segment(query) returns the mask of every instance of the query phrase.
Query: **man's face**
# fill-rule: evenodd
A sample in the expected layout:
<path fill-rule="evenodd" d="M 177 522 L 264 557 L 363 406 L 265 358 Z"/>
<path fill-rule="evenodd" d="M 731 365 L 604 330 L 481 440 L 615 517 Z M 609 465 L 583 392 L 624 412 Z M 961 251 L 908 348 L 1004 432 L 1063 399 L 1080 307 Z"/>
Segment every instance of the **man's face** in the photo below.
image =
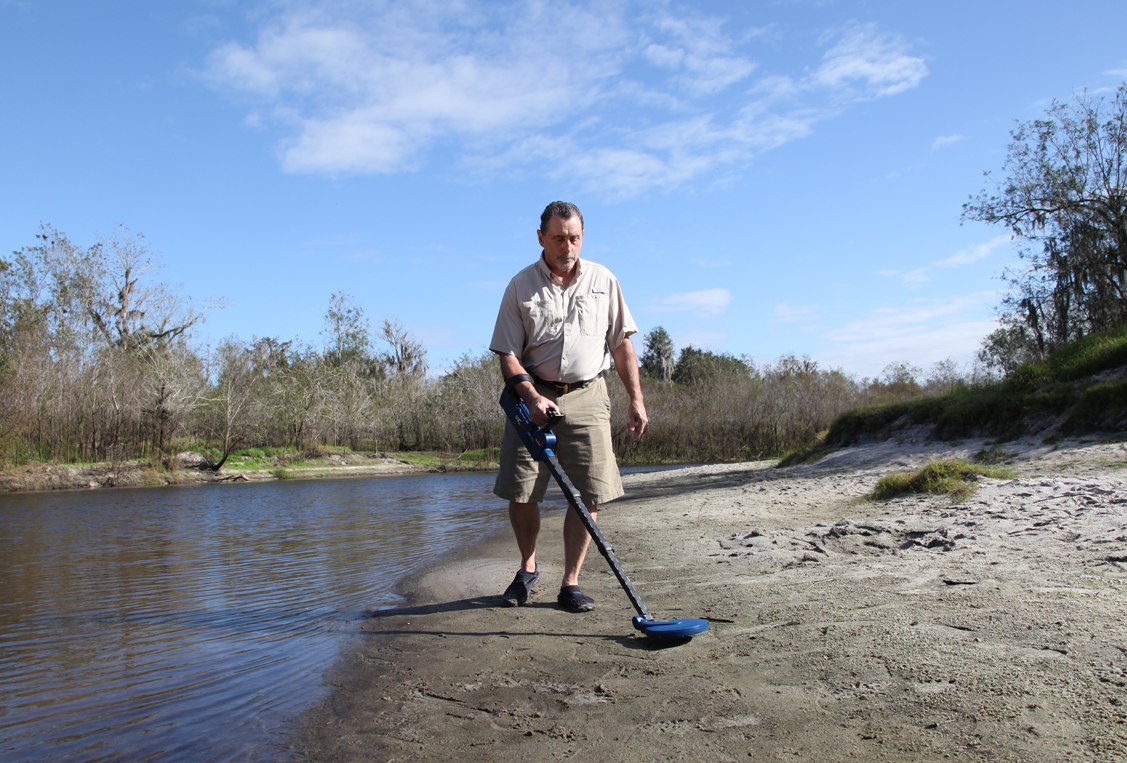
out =
<path fill-rule="evenodd" d="M 550 219 L 547 231 L 537 231 L 539 242 L 543 249 L 546 262 L 552 271 L 558 276 L 562 276 L 571 270 L 578 260 L 583 240 L 583 231 L 579 216 L 574 215 L 567 220 L 555 215 Z"/>

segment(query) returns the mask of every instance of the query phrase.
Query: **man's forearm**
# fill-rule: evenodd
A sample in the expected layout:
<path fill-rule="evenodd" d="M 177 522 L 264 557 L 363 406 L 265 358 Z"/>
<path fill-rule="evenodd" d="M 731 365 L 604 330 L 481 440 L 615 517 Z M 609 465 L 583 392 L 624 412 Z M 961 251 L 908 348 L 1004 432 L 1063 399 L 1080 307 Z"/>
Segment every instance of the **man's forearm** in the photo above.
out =
<path fill-rule="evenodd" d="M 501 370 L 503 379 L 507 381 L 511 377 L 521 374 L 527 374 L 526 370 L 517 358 L 511 354 L 501 354 L 500 358 Z M 528 381 L 523 381 L 513 386 L 518 393 L 528 404 L 535 399 L 536 393 L 534 385 Z"/>
<path fill-rule="evenodd" d="M 627 393 L 631 400 L 642 400 L 642 395 L 639 370 L 631 339 L 627 336 L 623 341 L 612 353 L 615 363 L 616 370 L 626 389 Z"/>
<path fill-rule="evenodd" d="M 546 397 L 540 395 L 533 383 L 525 380 L 513 385 L 515 390 L 528 406 L 533 422 L 538 426 L 545 426 L 549 420 L 548 415 L 549 410 L 559 411 L 558 405 Z M 499 354 L 503 379 L 507 380 L 516 375 L 528 373 L 520 362 L 513 354 Z"/>
<path fill-rule="evenodd" d="M 648 423 L 640 382 L 640 376 L 637 362 L 631 340 L 628 336 L 612 353 L 617 371 L 625 387 L 630 400 L 628 415 L 628 428 L 631 432 L 634 440 L 641 436 Z"/>

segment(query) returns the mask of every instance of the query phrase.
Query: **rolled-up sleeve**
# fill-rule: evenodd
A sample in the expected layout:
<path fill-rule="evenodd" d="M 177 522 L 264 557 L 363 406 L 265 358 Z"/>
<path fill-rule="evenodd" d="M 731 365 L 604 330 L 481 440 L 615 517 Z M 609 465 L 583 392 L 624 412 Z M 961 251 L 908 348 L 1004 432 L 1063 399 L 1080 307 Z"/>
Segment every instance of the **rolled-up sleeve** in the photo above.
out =
<path fill-rule="evenodd" d="M 612 278 L 612 292 L 608 301 L 609 318 L 606 339 L 607 346 L 612 352 L 617 349 L 624 339 L 638 332 L 637 327 L 627 306 L 620 285 L 616 279 Z"/>
<path fill-rule="evenodd" d="M 498 313 L 492 338 L 490 344 L 490 351 L 501 354 L 511 354 L 520 359 L 526 346 L 526 334 L 514 283 L 510 282 L 505 291 Z"/>

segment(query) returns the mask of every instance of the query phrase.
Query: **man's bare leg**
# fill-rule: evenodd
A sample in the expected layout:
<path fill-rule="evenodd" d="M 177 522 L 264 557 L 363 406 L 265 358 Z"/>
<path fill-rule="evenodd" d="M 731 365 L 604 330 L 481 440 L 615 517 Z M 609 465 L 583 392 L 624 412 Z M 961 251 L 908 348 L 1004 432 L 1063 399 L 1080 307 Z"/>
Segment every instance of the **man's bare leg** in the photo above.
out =
<path fill-rule="evenodd" d="M 578 578 L 590 540 L 590 535 L 575 510 L 569 508 L 565 517 L 564 528 L 565 563 L 563 586 L 571 586 L 578 585 Z M 589 504 L 587 507 L 593 519 L 597 521 L 597 504 Z"/>
<path fill-rule="evenodd" d="M 509 507 L 509 517 L 516 539 L 521 557 L 521 570 L 530 573 L 536 571 L 536 546 L 540 525 L 540 514 L 537 502 L 524 503 L 510 502 Z"/>
<path fill-rule="evenodd" d="M 501 597 L 504 602 L 510 606 L 521 606 L 526 602 L 539 576 L 536 567 L 536 543 L 540 527 L 540 520 L 538 504 L 533 502 L 527 503 L 510 502 L 509 515 L 521 556 L 521 569 Z"/>

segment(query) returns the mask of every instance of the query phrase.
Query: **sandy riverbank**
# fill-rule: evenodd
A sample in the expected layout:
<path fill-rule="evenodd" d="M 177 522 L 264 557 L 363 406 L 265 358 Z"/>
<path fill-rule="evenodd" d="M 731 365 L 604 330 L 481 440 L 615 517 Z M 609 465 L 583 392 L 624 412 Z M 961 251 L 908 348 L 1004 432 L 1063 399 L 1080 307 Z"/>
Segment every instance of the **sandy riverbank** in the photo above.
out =
<path fill-rule="evenodd" d="M 305 718 L 292 744 L 297 759 L 320 761 L 524 761 L 948 760 L 1127 760 L 1127 445 L 1113 442 L 1005 443 L 993 452 L 1022 476 L 1012 480 L 983 480 L 977 496 L 958 506 L 941 497 L 905 497 L 878 504 L 856 502 L 885 473 L 919 466 L 932 457 L 972 456 L 988 446 L 979 440 L 952 445 L 907 442 L 859 446 L 835 452 L 816 464 L 774 470 L 767 464 L 738 464 L 626 476 L 627 497 L 608 506 L 600 522 L 649 608 L 661 619 L 702 616 L 712 628 L 689 643 L 665 648 L 631 630 L 632 608 L 599 555 L 589 556 L 582 583 L 600 605 L 588 615 L 570 615 L 553 607 L 560 569 L 559 513 L 544 523 L 540 584 L 526 608 L 503 608 L 496 597 L 511 578 L 517 560 L 507 531 L 459 552 L 404 582 L 408 605 L 365 620 L 356 647 L 327 676 L 332 695 Z"/>

